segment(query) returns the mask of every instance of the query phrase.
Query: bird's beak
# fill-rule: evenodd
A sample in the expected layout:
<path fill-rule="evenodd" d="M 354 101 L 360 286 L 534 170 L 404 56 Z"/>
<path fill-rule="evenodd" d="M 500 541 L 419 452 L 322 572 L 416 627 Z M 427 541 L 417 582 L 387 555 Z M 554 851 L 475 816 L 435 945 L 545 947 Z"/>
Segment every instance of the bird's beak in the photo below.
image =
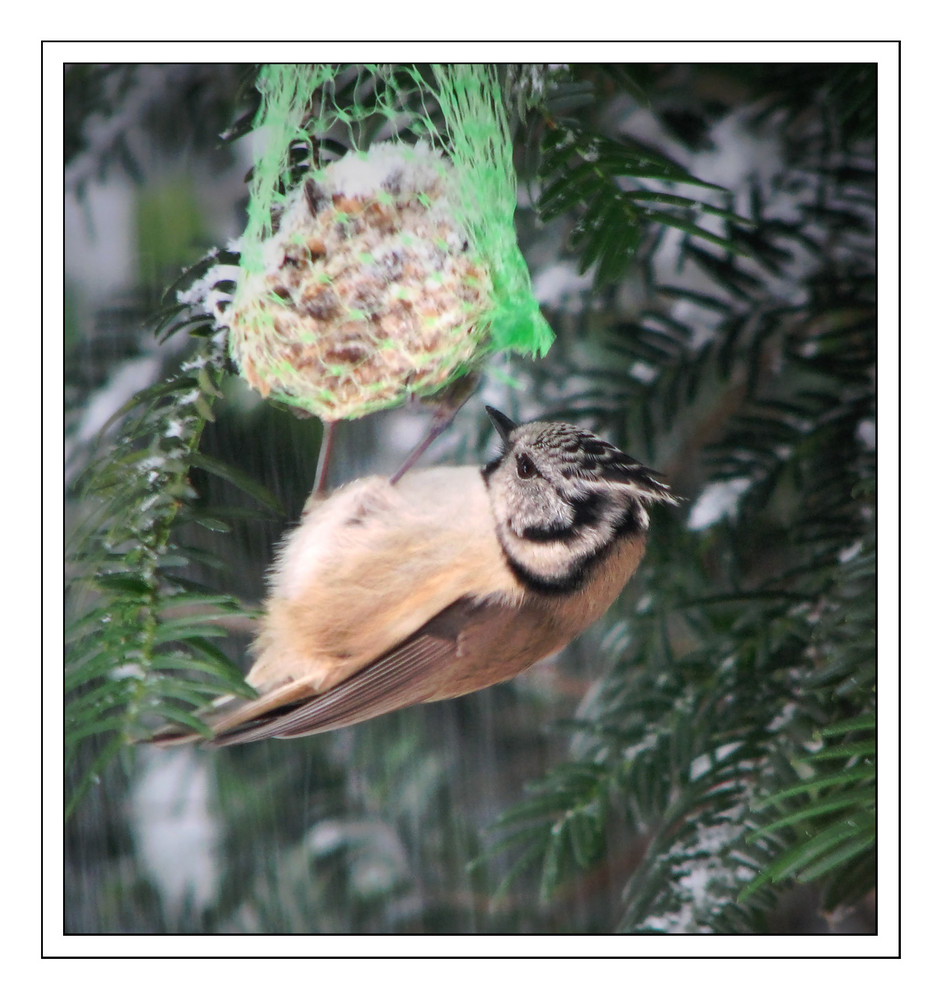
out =
<path fill-rule="evenodd" d="M 490 406 L 485 406 L 485 409 L 493 425 L 506 445 L 510 445 L 510 435 L 517 425 L 501 412 Z"/>

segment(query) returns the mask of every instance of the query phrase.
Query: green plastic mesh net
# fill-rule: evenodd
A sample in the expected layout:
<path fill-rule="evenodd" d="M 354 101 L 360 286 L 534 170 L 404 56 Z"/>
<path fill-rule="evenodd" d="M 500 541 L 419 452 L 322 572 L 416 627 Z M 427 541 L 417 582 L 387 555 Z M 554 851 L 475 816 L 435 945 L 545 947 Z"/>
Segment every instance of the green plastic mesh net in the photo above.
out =
<path fill-rule="evenodd" d="M 250 186 L 249 222 L 241 243 L 241 274 L 227 318 L 231 351 L 246 381 L 262 393 L 306 410 L 328 421 L 355 417 L 402 402 L 408 395 L 430 396 L 479 366 L 489 354 L 506 351 L 543 355 L 553 339 L 533 297 L 529 275 L 515 236 L 516 181 L 506 107 L 495 67 L 482 65 L 388 66 L 275 65 L 262 68 L 257 85 L 263 98 L 255 125 L 261 143 Z"/>

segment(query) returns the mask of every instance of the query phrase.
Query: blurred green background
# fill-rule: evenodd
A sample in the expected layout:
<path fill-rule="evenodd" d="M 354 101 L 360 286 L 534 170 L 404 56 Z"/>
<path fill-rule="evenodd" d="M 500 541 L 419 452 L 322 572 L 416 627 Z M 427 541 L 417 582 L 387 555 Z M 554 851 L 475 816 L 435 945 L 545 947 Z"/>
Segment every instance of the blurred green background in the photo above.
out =
<path fill-rule="evenodd" d="M 854 64 L 505 67 L 520 181 L 517 233 L 543 311 L 558 339 L 545 361 L 500 361 L 424 461 L 484 463 L 497 449 L 482 408 L 485 401 L 520 419 L 553 416 L 591 427 L 664 475 L 686 504 L 654 515 L 647 559 L 609 615 L 561 654 L 511 682 L 452 702 L 410 709 L 336 733 L 210 752 L 129 747 L 111 754 L 100 732 L 76 738 L 66 771 L 67 793 L 83 788 L 65 825 L 65 932 L 351 933 L 872 932 L 875 925 L 875 166 L 876 66 Z M 120 452 L 122 422 L 105 423 L 133 394 L 174 376 L 206 336 L 155 337 L 165 289 L 216 247 L 223 258 L 244 227 L 256 67 L 217 65 L 76 65 L 65 69 L 67 640 L 79 647 L 87 598 L 89 475 Z M 314 480 L 321 426 L 256 397 L 233 372 L 220 367 L 198 449 L 208 460 L 187 470 L 179 499 L 190 515 L 172 525 L 175 552 L 195 555 L 181 572 L 189 584 L 231 596 L 238 605 L 216 646 L 241 669 L 276 540 L 298 516 Z M 340 428 L 333 481 L 394 469 L 428 425 L 419 408 L 371 416 Z M 78 683 L 65 718 L 116 711 L 126 677 L 110 672 L 90 694 Z M 638 167 L 646 158 L 718 187 L 666 182 Z M 127 504 L 128 538 L 145 538 L 141 505 Z M 84 662 L 67 654 L 67 676 Z"/>

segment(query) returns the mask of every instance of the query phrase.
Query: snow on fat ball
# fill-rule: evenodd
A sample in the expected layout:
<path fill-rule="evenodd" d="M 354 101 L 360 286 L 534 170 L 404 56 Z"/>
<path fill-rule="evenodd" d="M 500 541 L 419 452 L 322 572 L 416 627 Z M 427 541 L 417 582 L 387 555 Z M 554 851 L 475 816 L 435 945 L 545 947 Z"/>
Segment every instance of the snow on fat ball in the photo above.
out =
<path fill-rule="evenodd" d="M 304 408 L 327 421 L 353 417 L 397 403 L 408 394 L 429 395 L 466 370 L 483 349 L 487 336 L 487 315 L 492 305 L 490 276 L 454 217 L 455 195 L 452 164 L 428 145 L 387 142 L 372 147 L 366 154 L 353 153 L 307 174 L 286 198 L 275 232 L 262 244 L 262 269 L 243 274 L 227 317 L 233 354 L 245 379 L 262 393 Z"/>

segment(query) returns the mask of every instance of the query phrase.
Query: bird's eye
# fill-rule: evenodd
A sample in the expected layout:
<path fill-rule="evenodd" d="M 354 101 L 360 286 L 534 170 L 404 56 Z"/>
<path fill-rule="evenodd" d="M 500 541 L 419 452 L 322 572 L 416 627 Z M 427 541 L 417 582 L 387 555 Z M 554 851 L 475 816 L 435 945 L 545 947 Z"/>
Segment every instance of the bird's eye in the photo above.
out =
<path fill-rule="evenodd" d="M 522 454 L 517 457 L 517 473 L 519 478 L 523 479 L 527 479 L 531 478 L 537 474 L 537 468 L 526 454 Z"/>

